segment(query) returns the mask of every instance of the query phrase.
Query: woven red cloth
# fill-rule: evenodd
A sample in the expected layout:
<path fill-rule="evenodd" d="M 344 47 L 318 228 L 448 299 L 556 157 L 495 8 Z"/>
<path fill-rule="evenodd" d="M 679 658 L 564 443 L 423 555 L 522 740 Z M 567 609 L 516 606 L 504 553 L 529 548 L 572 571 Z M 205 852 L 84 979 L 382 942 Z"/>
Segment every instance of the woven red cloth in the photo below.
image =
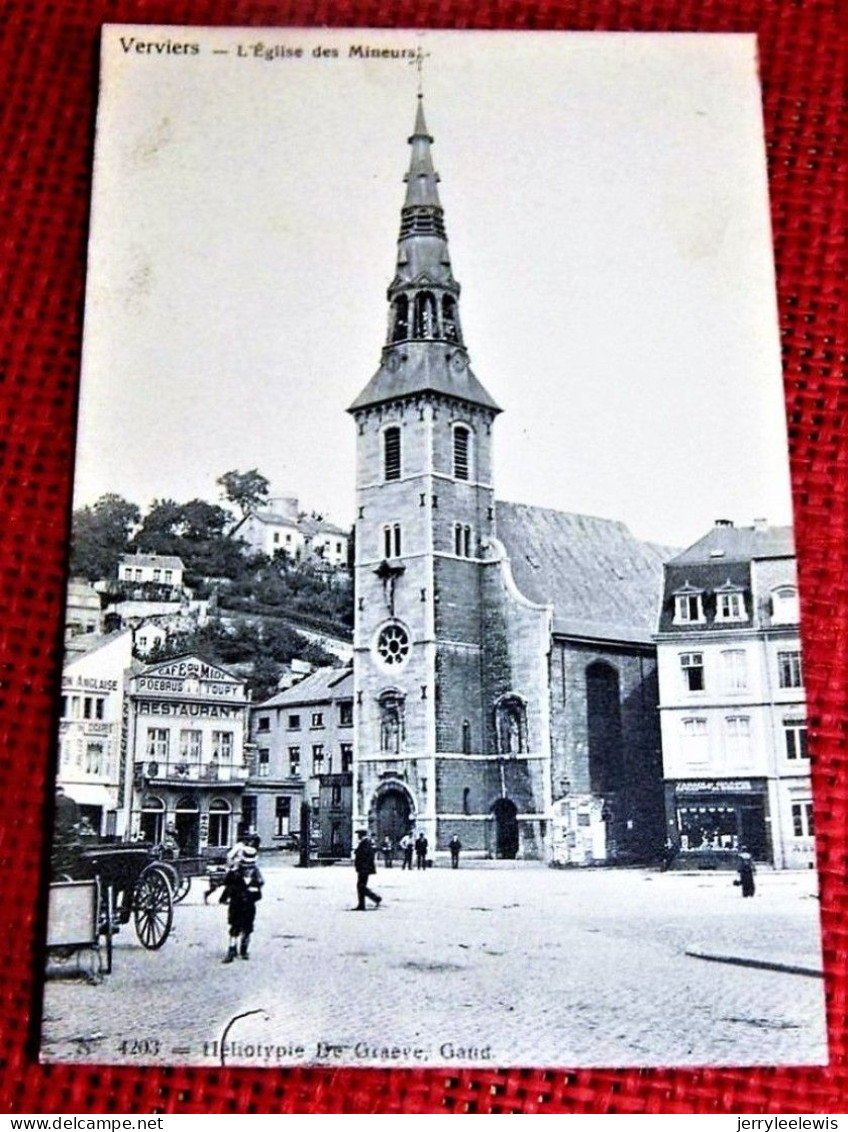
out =
<path fill-rule="evenodd" d="M 845 310 L 842 304 L 845 166 L 839 138 L 846 47 L 837 4 L 807 0 L 483 0 L 355 0 L 334 4 L 310 0 L 52 0 L 7 0 L 3 5 L 2 199 L 3 271 L 0 395 L 2 470 L 0 669 L 0 906 L 6 926 L 0 976 L 0 1106 L 9 1112 L 690 1112 L 845 1112 L 848 943 L 846 874 L 848 638 L 846 384 L 838 362 L 845 352 Z M 802 596 L 810 729 L 815 739 L 814 777 L 832 1064 L 823 1069 L 502 1071 L 278 1071 L 41 1067 L 37 1064 L 39 943 L 44 929 L 39 902 L 43 814 L 48 800 L 53 701 L 61 663 L 60 637 L 81 334 L 82 297 L 97 79 L 97 31 L 101 22 L 666 31 L 755 32 L 759 35 Z"/>

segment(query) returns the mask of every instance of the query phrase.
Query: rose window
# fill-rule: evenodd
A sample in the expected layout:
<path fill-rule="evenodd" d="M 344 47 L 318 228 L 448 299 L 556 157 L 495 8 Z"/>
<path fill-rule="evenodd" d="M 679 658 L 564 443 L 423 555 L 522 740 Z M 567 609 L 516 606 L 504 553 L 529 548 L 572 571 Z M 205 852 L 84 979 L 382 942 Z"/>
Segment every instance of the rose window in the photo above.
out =
<path fill-rule="evenodd" d="M 410 647 L 410 642 L 408 634 L 400 624 L 390 624 L 381 630 L 377 642 L 377 652 L 384 664 L 391 666 L 399 666 L 407 659 Z"/>

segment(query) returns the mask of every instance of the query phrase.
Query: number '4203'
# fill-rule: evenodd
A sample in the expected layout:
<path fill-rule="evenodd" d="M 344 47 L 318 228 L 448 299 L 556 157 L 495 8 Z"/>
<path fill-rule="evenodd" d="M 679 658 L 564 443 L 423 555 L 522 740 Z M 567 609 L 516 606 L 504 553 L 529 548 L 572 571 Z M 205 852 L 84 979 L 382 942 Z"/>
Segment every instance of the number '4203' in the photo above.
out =
<path fill-rule="evenodd" d="M 120 1042 L 119 1051 L 126 1056 L 154 1056 L 158 1055 L 160 1048 L 160 1041 L 154 1038 L 146 1039 L 126 1039 Z"/>

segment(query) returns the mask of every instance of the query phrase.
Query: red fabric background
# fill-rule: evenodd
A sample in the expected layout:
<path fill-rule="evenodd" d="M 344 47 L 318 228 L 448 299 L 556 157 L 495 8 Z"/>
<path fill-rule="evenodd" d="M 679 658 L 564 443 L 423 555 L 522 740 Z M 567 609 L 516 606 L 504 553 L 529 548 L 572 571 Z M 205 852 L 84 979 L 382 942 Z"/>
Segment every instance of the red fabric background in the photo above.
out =
<path fill-rule="evenodd" d="M 267 1112 L 845 1112 L 848 944 L 846 714 L 848 605 L 845 423 L 848 395 L 844 378 L 845 310 L 842 304 L 845 167 L 840 138 L 845 51 L 837 4 L 805 0 L 401 0 L 290 0 L 6 0 L 2 5 L 2 193 L 3 287 L 0 305 L 0 461 L 0 594 L 0 909 L 8 929 L 0 935 L 0 1104 L 5 1112 L 109 1112 L 246 1111 Z M 36 1063 L 42 823 L 49 790 L 53 695 L 60 668 L 60 627 L 80 346 L 84 264 L 97 77 L 97 34 L 101 22 L 695 31 L 756 31 L 759 37 L 802 590 L 810 722 L 815 741 L 814 775 L 832 1062 L 828 1069 L 582 1071 L 270 1071 L 41 1067 Z"/>

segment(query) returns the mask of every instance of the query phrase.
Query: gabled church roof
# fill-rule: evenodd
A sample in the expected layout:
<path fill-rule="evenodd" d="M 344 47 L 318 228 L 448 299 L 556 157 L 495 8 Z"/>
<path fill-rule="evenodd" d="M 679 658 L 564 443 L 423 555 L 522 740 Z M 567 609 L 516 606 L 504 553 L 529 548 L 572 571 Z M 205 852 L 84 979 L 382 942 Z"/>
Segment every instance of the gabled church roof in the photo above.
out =
<path fill-rule="evenodd" d="M 656 626 L 663 588 L 663 563 L 674 551 L 637 540 L 623 522 L 500 501 L 496 503 L 496 534 L 507 550 L 514 579 L 522 594 L 534 602 L 554 605 L 553 633 L 592 640 L 650 643 Z"/>

